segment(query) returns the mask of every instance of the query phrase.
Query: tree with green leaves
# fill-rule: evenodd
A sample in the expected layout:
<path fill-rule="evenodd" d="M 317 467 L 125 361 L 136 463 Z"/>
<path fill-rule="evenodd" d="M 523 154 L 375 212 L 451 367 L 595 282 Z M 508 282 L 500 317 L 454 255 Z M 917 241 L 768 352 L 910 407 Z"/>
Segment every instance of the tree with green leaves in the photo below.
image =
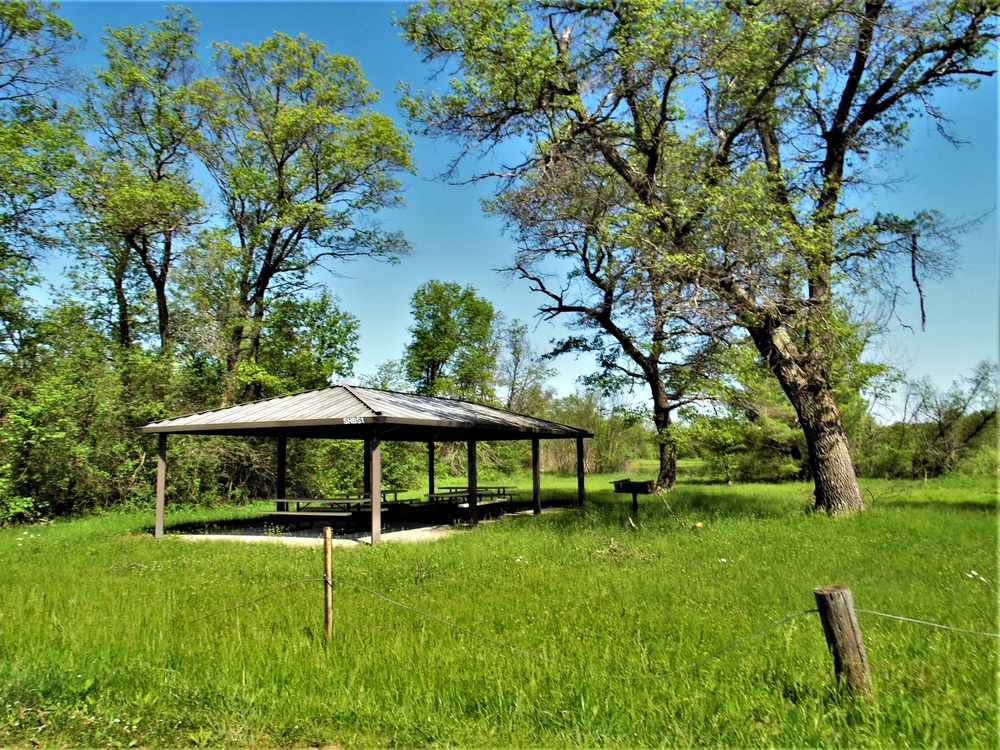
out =
<path fill-rule="evenodd" d="M 472 286 L 461 287 L 458 283 L 432 280 L 418 287 L 411 300 L 411 307 L 414 323 L 410 330 L 412 337 L 406 347 L 403 359 L 408 378 L 419 394 L 432 396 L 446 396 L 493 404 L 496 400 L 494 384 L 497 359 L 496 311 L 489 301 L 479 296 Z"/>
<path fill-rule="evenodd" d="M 547 411 L 554 399 L 554 392 L 545 382 L 555 372 L 542 355 L 538 353 L 528 336 L 528 327 L 516 319 L 500 331 L 500 352 L 497 362 L 496 385 L 504 395 L 502 402 L 506 410 L 517 413 L 541 416 Z"/>
<path fill-rule="evenodd" d="M 904 3 L 885 0 L 685 2 L 541 0 L 526 3 L 471 0 L 456 4 L 434 0 L 412 6 L 402 23 L 406 39 L 450 76 L 443 93 L 406 93 L 404 103 L 426 132 L 455 138 L 472 150 L 526 137 L 533 146 L 522 162 L 502 169 L 515 186 L 530 171 L 596 159 L 629 195 L 617 209 L 657 229 L 665 246 L 658 267 L 674 284 L 696 290 L 700 303 L 719 310 L 744 329 L 793 406 L 807 443 L 817 508 L 836 514 L 864 509 L 826 355 L 842 332 L 833 313 L 836 303 L 860 289 L 872 292 L 871 275 L 900 260 L 918 271 L 933 263 L 932 247 L 884 241 L 887 227 L 878 216 L 846 209 L 845 189 L 868 184 L 874 155 L 891 152 L 905 141 L 907 120 L 923 111 L 942 122 L 929 97 L 942 86 L 968 86 L 991 71 L 984 61 L 998 35 L 995 2 Z"/>
<path fill-rule="evenodd" d="M 323 290 L 317 295 L 280 297 L 273 300 L 265 318 L 258 365 L 263 377 L 274 384 L 264 395 L 278 395 L 327 386 L 339 379 L 352 376 L 359 352 L 359 322 L 355 316 L 339 308 L 338 301 L 328 291 Z"/>
<path fill-rule="evenodd" d="M 310 286 L 309 273 L 327 261 L 366 257 L 395 259 L 409 250 L 401 235 L 381 229 L 377 214 L 382 209 L 399 204 L 399 174 L 411 170 L 410 143 L 388 117 L 371 109 L 377 98 L 353 58 L 328 52 L 320 42 L 276 33 L 258 45 L 214 44 L 215 76 L 195 83 L 195 99 L 202 121 L 196 152 L 212 177 L 220 196 L 222 229 L 212 236 L 216 252 L 223 254 L 236 282 L 235 311 L 229 332 L 228 371 L 234 374 L 240 362 L 257 363 L 270 295 L 287 294 Z M 261 385 L 249 382 L 243 398 L 259 397 Z"/>
<path fill-rule="evenodd" d="M 491 210 L 505 218 L 520 243 L 510 273 L 528 281 L 532 289 L 547 299 L 538 309 L 545 318 L 568 317 L 582 334 L 558 341 L 554 354 L 587 352 L 595 356 L 599 370 L 587 379 L 587 384 L 610 393 L 642 387 L 652 400 L 652 419 L 657 435 L 659 463 L 656 486 L 672 490 L 677 475 L 677 447 L 674 426 L 676 411 L 704 398 L 706 382 L 715 372 L 709 346 L 713 339 L 723 337 L 731 326 L 727 317 L 712 319 L 685 285 L 674 283 L 660 257 L 670 250 L 668 238 L 632 212 L 622 210 L 630 198 L 612 172 L 594 160 L 552 163 L 524 174 L 517 185 L 506 188 L 490 205 Z"/>
<path fill-rule="evenodd" d="M 913 434 L 912 474 L 925 478 L 956 470 L 964 459 L 984 448 L 993 456 L 994 474 L 997 463 L 996 417 L 1000 401 L 1000 366 L 994 361 L 985 360 L 977 364 L 972 373 L 962 378 L 945 391 L 938 390 L 927 379 L 909 384 L 908 393 L 910 412 L 907 416 L 908 428 Z"/>
<path fill-rule="evenodd" d="M 196 76 L 196 24 L 190 12 L 175 6 L 151 26 L 108 28 L 104 49 L 105 67 L 95 72 L 82 106 L 86 126 L 94 131 L 98 138 L 81 159 L 72 192 L 82 220 L 78 252 L 85 264 L 98 270 L 110 285 L 117 312 L 117 337 L 123 346 L 133 344 L 132 310 L 137 276 L 151 287 L 155 301 L 159 348 L 165 351 L 172 340 L 168 279 L 179 253 L 178 240 L 189 234 L 200 218 L 202 201 L 191 175 L 191 147 L 200 122 L 188 88 Z"/>
<path fill-rule="evenodd" d="M 35 281 L 35 262 L 44 251 L 60 238 L 51 231 L 58 225 L 49 214 L 62 187 L 62 178 L 72 167 L 79 139 L 73 119 L 59 104 L 58 97 L 71 87 L 73 81 L 64 60 L 73 49 L 76 35 L 70 24 L 55 13 L 53 5 L 37 0 L 8 0 L 0 5 L 0 328 L 0 338 L 4 347 L 16 347 L 29 317 L 22 292 Z"/>

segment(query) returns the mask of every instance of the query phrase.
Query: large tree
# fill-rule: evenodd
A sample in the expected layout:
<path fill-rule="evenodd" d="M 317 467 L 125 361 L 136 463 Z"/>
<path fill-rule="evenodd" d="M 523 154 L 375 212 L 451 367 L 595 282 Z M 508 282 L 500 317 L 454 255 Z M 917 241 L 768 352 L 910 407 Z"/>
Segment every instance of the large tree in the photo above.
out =
<path fill-rule="evenodd" d="M 833 312 L 837 298 L 866 283 L 868 269 L 904 256 L 918 270 L 926 259 L 923 247 L 880 242 L 881 217 L 847 210 L 845 189 L 865 184 L 877 155 L 905 141 L 907 121 L 923 109 L 941 121 L 929 98 L 942 85 L 967 86 L 990 70 L 979 62 L 997 37 L 995 3 L 961 0 L 927 3 L 791 0 L 727 2 L 572 0 L 434 2 L 413 6 L 403 22 L 405 36 L 428 60 L 437 62 L 450 74 L 444 93 L 412 92 L 403 100 L 428 132 L 452 136 L 473 149 L 527 137 L 534 148 L 521 163 L 503 168 L 516 181 L 528 171 L 596 155 L 628 192 L 630 201 L 621 208 L 656 226 L 669 246 L 659 262 L 672 281 L 697 289 L 704 304 L 720 308 L 747 333 L 793 405 L 807 442 L 817 507 L 833 514 L 864 509 L 834 391 L 827 352 L 840 333 Z"/>
<path fill-rule="evenodd" d="M 86 124 L 98 136 L 81 161 L 72 193 L 83 220 L 79 253 L 88 265 L 100 269 L 110 285 L 117 312 L 116 331 L 120 343 L 127 347 L 132 343 L 131 308 L 135 303 L 128 287 L 136 272 L 152 289 L 156 307 L 156 327 L 161 351 L 169 346 L 172 336 L 168 288 L 169 276 L 179 252 L 177 240 L 189 232 L 199 219 L 201 200 L 192 178 L 190 161 L 192 141 L 200 123 L 187 88 L 196 76 L 196 24 L 190 13 L 173 6 L 164 19 L 145 27 L 108 28 L 103 54 L 107 65 L 95 73 L 82 106 Z"/>
<path fill-rule="evenodd" d="M 49 213 L 62 186 L 62 178 L 71 167 L 78 138 L 72 121 L 59 105 L 58 96 L 70 87 L 72 80 L 65 63 L 66 55 L 72 51 L 76 36 L 70 24 L 56 14 L 50 4 L 33 0 L 8 0 L 0 5 L 0 328 L 3 347 L 17 347 L 28 317 L 22 291 L 35 280 L 35 262 L 46 247 L 58 239 L 52 230 L 56 225 Z"/>
<path fill-rule="evenodd" d="M 359 352 L 359 322 L 355 316 L 339 308 L 337 300 L 325 289 L 313 296 L 302 295 L 276 298 L 268 308 L 258 368 L 276 385 L 271 391 L 274 395 L 328 386 L 337 379 L 352 376 Z"/>
<path fill-rule="evenodd" d="M 241 361 L 256 364 L 269 295 L 290 293 L 310 285 L 309 272 L 329 259 L 342 260 L 361 256 L 395 258 L 409 250 L 401 235 L 380 228 L 378 210 L 398 204 L 399 173 L 411 170 L 409 142 L 388 117 L 371 108 L 378 98 L 353 58 L 328 52 L 320 42 L 276 33 L 258 45 L 215 44 L 215 76 L 195 84 L 203 125 L 196 150 L 215 182 L 222 205 L 222 231 L 212 235 L 215 252 L 225 254 L 237 284 L 236 307 L 229 335 L 228 370 L 234 374 Z M 259 397 L 261 386 L 249 382 L 244 398 Z"/>
<path fill-rule="evenodd" d="M 520 243 L 511 272 L 527 281 L 547 300 L 539 308 L 545 317 L 568 316 L 582 333 L 558 342 L 554 353 L 587 352 L 595 356 L 600 369 L 587 381 L 609 393 L 643 387 L 652 400 L 652 418 L 657 437 L 659 463 L 657 486 L 671 490 L 675 484 L 677 457 L 674 412 L 705 397 L 705 381 L 714 371 L 709 345 L 730 327 L 728 316 L 709 316 L 688 284 L 674 282 L 661 256 L 671 251 L 671 240 L 634 211 L 623 210 L 632 197 L 606 166 L 591 159 L 551 161 L 522 176 L 517 185 L 504 190 L 490 208 L 507 219 Z"/>

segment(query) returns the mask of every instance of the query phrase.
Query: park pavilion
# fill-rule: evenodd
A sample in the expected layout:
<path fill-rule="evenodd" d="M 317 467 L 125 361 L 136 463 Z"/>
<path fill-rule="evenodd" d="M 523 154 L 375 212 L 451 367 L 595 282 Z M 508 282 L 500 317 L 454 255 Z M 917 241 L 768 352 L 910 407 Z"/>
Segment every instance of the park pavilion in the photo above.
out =
<path fill-rule="evenodd" d="M 286 451 L 288 438 L 358 440 L 364 443 L 364 486 L 356 498 L 370 504 L 372 544 L 380 542 L 383 494 L 381 470 L 381 445 L 387 441 L 418 442 L 428 445 L 429 499 L 442 496 L 436 492 L 434 472 L 434 445 L 443 442 L 460 442 L 468 445 L 468 478 L 464 493 L 470 522 L 477 522 L 477 504 L 483 497 L 477 471 L 477 444 L 481 441 L 529 440 L 532 445 L 533 507 L 536 514 L 541 511 L 540 490 L 539 441 L 547 438 L 576 440 L 578 491 L 578 503 L 584 500 L 583 440 L 593 435 L 584 430 L 469 402 L 385 391 L 343 384 L 209 411 L 155 421 L 139 428 L 141 433 L 158 435 L 155 536 L 162 537 L 164 528 L 167 438 L 170 434 L 248 436 L 277 440 L 277 513 L 290 515 L 301 512 L 303 506 L 319 515 L 335 507 L 333 499 L 289 500 L 286 496 Z"/>

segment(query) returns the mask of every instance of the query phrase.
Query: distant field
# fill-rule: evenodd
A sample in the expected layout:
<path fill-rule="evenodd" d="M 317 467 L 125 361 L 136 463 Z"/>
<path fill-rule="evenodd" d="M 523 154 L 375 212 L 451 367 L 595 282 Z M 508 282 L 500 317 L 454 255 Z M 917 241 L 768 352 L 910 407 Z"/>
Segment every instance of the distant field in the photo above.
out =
<path fill-rule="evenodd" d="M 504 519 L 435 542 L 335 550 L 336 624 L 332 644 L 324 643 L 321 549 L 150 538 L 151 514 L 121 514 L 0 531 L 0 557 L 6 565 L 0 591 L 0 747 L 157 747 L 460 746 L 465 747 L 826 746 L 997 747 L 999 640 L 859 613 L 875 680 L 876 702 L 859 705 L 838 693 L 818 616 L 811 613 L 814 587 L 835 582 L 851 586 L 857 608 L 982 632 L 998 633 L 997 493 L 995 480 L 959 478 L 929 482 L 870 482 L 863 485 L 870 510 L 861 516 L 833 519 L 805 512 L 812 491 L 806 484 L 724 486 L 706 483 L 688 463 L 679 488 L 665 497 L 685 528 L 671 518 L 659 496 L 641 496 L 636 529 L 628 524 L 632 498 L 610 492 L 610 476 L 588 477 L 589 502 L 583 509 Z M 797 615 L 705 662 L 704 658 L 788 615 Z M 548 493 L 573 491 L 576 478 L 544 478 Z M 226 515 L 222 510 L 168 514 L 168 522 Z M 641 466 L 632 476 L 649 477 L 653 467 Z"/>

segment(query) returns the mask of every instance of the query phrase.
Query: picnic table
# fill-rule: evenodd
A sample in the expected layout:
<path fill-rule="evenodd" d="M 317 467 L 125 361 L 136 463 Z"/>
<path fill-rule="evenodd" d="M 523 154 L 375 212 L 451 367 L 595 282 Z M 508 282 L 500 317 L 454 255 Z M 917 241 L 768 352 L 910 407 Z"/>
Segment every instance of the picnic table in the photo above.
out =
<path fill-rule="evenodd" d="M 371 505 L 371 493 L 363 491 L 343 491 L 329 498 L 299 498 L 287 499 L 280 502 L 295 503 L 298 511 L 312 509 L 324 508 L 356 510 Z M 389 488 L 380 490 L 382 502 L 398 502 L 400 493 L 407 491 L 402 489 Z"/>
<path fill-rule="evenodd" d="M 509 485 L 477 485 L 477 498 L 482 499 L 511 499 L 515 492 L 517 486 Z M 468 486 L 452 486 L 448 485 L 439 487 L 442 492 L 433 493 L 427 497 L 440 497 L 446 499 L 455 496 L 463 496 L 468 500 L 469 490 Z"/>
<path fill-rule="evenodd" d="M 360 510 L 363 500 L 356 496 L 352 497 L 344 496 L 335 498 L 287 498 L 279 501 L 279 509 L 269 512 L 269 515 L 283 517 L 289 520 L 307 520 L 311 523 L 321 519 L 328 521 L 335 529 L 339 522 L 348 527 L 352 524 L 356 510 Z M 290 509 L 294 503 L 294 510 Z"/>
<path fill-rule="evenodd" d="M 359 490 L 342 491 L 331 497 L 291 497 L 278 500 L 278 509 L 273 512 L 277 515 L 287 515 L 309 513 L 325 513 L 348 512 L 359 510 L 366 507 L 371 507 L 371 493 Z M 382 502 L 398 502 L 400 493 L 407 490 L 389 488 L 381 491 Z M 294 503 L 295 509 L 290 509 Z"/>
<path fill-rule="evenodd" d="M 515 487 L 511 485 L 486 485 L 477 486 L 475 496 L 477 506 L 500 504 L 511 500 L 515 493 Z M 470 498 L 472 494 L 467 486 L 442 486 L 440 492 L 429 493 L 426 497 L 430 503 L 455 503 L 458 508 L 470 508 Z"/>
<path fill-rule="evenodd" d="M 334 496 L 322 498 L 284 498 L 277 500 L 278 508 L 268 515 L 305 518 L 326 518 L 336 523 L 338 519 L 352 519 L 356 514 L 371 510 L 371 493 L 363 491 L 343 491 Z M 380 494 L 384 502 L 399 502 L 399 495 L 406 490 L 393 488 L 382 489 Z"/>

